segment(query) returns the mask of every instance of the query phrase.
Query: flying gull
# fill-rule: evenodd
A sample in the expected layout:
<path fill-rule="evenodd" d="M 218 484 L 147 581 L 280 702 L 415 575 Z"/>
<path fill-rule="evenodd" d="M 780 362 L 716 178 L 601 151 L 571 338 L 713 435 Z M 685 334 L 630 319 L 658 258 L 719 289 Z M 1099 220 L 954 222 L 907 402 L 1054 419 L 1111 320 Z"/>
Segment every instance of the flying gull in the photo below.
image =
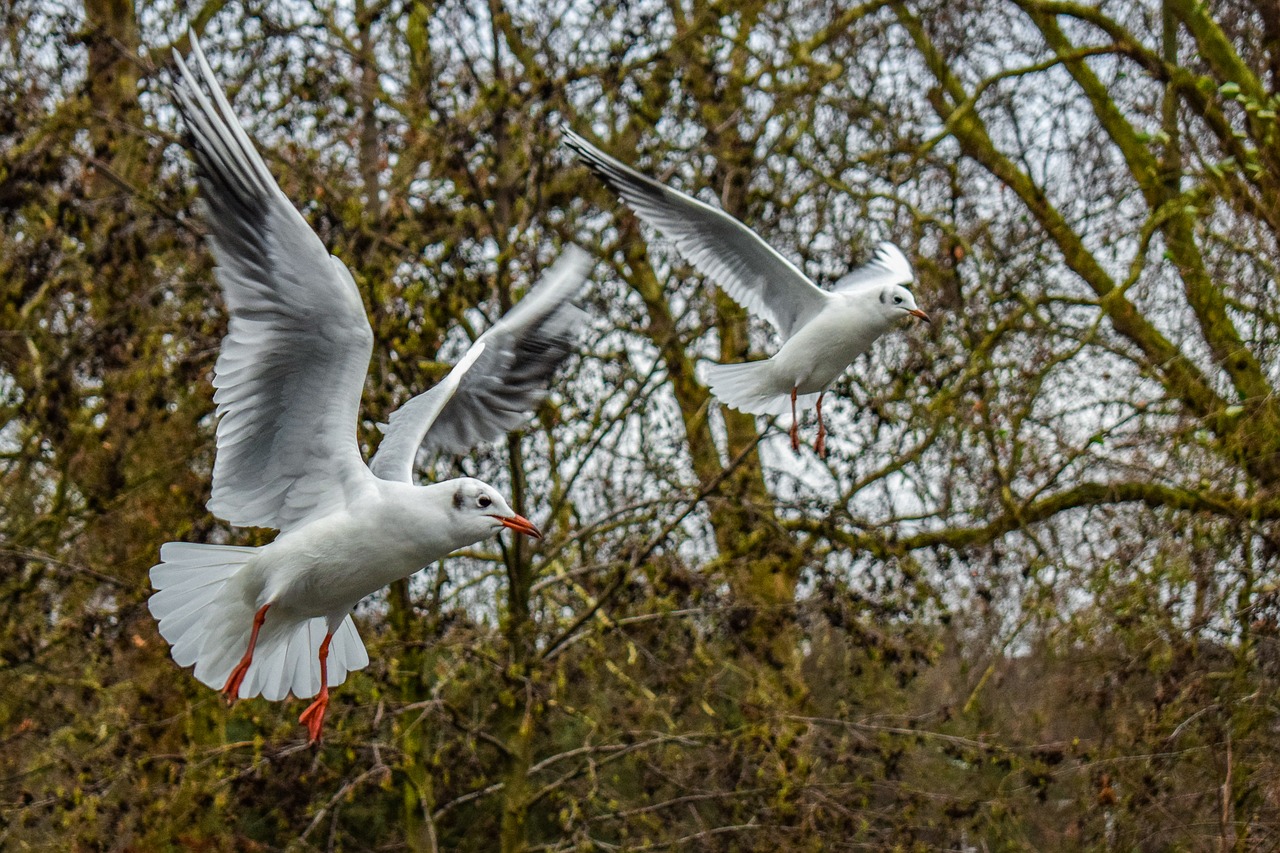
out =
<path fill-rule="evenodd" d="M 461 453 L 518 425 L 546 394 L 547 380 L 570 350 L 583 314 L 571 301 L 584 281 L 590 263 L 583 251 L 571 247 L 523 300 L 475 342 L 443 380 L 393 413 L 371 467 L 363 462 L 356 438 L 357 414 L 374 338 L 354 281 L 344 264 L 330 254 L 277 185 L 234 115 L 193 33 L 193 70 L 175 53 L 179 77 L 174 90 L 198 170 L 212 250 L 231 321 L 215 367 L 218 440 L 209 510 L 234 525 L 279 529 L 278 538 L 261 548 L 167 542 L 149 576 L 156 590 L 147 603 L 178 665 L 194 667 L 195 678 L 233 698 L 316 698 L 300 717 L 313 743 L 319 739 L 331 688 L 370 661 L 349 613 L 362 598 L 456 550 L 507 529 L 540 539 L 541 533 L 491 486 L 465 477 L 419 487 L 412 479 L 419 447 Z"/>
<path fill-rule="evenodd" d="M 725 405 L 743 412 L 764 415 L 784 414 L 789 403 L 792 416 L 790 435 L 793 450 L 799 450 L 797 404 L 816 406 L 819 429 L 814 450 L 823 457 L 827 433 L 820 408 L 826 391 L 851 363 L 903 317 L 912 316 L 928 321 L 907 286 L 914 280 L 911 266 L 900 250 L 891 243 L 880 243 L 872 260 L 838 280 L 831 290 L 824 290 L 745 225 L 728 214 L 643 175 L 605 153 L 568 128 L 562 128 L 564 143 L 644 221 L 670 239 L 685 260 L 711 279 L 747 311 L 772 323 L 785 342 L 772 358 L 745 363 L 713 365 L 707 372 L 711 392 Z"/>

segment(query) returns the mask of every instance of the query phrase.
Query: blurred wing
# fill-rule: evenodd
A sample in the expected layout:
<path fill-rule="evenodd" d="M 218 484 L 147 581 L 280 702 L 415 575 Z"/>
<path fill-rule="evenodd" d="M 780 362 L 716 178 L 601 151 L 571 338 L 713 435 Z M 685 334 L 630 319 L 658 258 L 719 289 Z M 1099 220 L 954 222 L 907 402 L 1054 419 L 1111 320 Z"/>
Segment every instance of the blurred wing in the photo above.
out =
<path fill-rule="evenodd" d="M 213 100 L 202 91 L 195 75 L 175 53 L 180 79 L 173 93 L 188 130 L 188 145 L 198 166 L 211 248 L 231 321 L 216 364 L 217 448 L 209 510 L 234 525 L 288 529 L 306 518 L 324 515 L 348 504 L 373 483 L 361 459 L 355 432 L 361 392 L 372 349 L 372 334 L 359 294 L 348 270 L 327 252 L 317 236 L 280 190 L 233 113 L 193 33 L 192 47 L 196 70 Z"/>
<path fill-rule="evenodd" d="M 890 285 L 908 285 L 914 280 L 913 272 L 909 262 L 898 247 L 892 243 L 884 242 L 878 245 L 872 260 L 842 277 L 832 287 L 833 291 L 847 291 L 871 287 L 880 287 Z"/>
<path fill-rule="evenodd" d="M 474 371 L 469 373 L 426 436 L 424 447 L 428 452 L 462 454 L 481 443 L 495 441 L 523 424 L 549 393 L 549 383 L 560 365 L 574 349 L 574 344 L 585 325 L 587 314 L 572 301 L 581 289 L 592 264 L 588 254 L 575 246 L 568 246 L 546 274 L 523 299 L 478 339 L 489 345 Z"/>
<path fill-rule="evenodd" d="M 386 479 L 411 480 L 414 459 L 419 446 L 429 452 L 464 453 L 481 442 L 493 441 L 522 425 L 546 396 L 551 377 L 572 349 L 587 315 L 572 302 L 584 282 L 592 261 L 585 252 L 571 245 L 530 292 L 477 340 L 464 359 L 439 386 L 413 398 L 391 415 L 386 435 L 370 467 L 375 474 Z M 436 392 L 457 373 L 456 391 Z M 459 367 L 474 361 L 474 367 L 461 375 Z"/>
<path fill-rule="evenodd" d="M 688 262 L 716 283 L 743 308 L 771 322 L 786 339 L 824 307 L 829 296 L 750 229 L 726 213 L 650 179 L 604 153 L 567 128 L 562 128 L 565 142 L 600 179 L 613 189 L 643 220 L 670 239 Z"/>
<path fill-rule="evenodd" d="M 439 382 L 429 390 L 414 397 L 391 414 L 387 425 L 379 425 L 385 435 L 368 466 L 373 474 L 382 479 L 413 483 L 413 463 L 425 435 L 439 417 L 441 411 L 455 394 L 463 378 L 487 349 L 483 337 L 468 349 L 461 361 Z"/>

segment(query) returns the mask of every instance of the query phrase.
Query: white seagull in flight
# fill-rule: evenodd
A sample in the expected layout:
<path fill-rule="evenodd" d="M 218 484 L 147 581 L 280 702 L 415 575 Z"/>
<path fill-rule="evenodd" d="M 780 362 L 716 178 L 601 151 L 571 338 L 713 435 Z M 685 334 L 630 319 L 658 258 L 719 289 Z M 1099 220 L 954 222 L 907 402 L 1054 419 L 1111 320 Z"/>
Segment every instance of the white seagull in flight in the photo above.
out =
<path fill-rule="evenodd" d="M 216 364 L 217 450 L 209 510 L 234 525 L 277 528 L 279 537 L 261 548 L 168 542 L 150 576 L 157 591 L 147 602 L 178 665 L 193 665 L 196 678 L 233 698 L 318 697 L 300 716 L 313 743 L 320 737 L 330 689 L 370 662 L 349 613 L 362 598 L 448 554 L 505 529 L 540 538 L 534 523 L 515 513 L 497 491 L 477 479 L 461 478 L 419 487 L 412 482 L 415 457 L 420 447 L 460 452 L 512 429 L 545 395 L 549 377 L 570 350 L 584 313 L 571 303 L 590 267 L 586 254 L 572 246 L 533 290 L 475 343 L 443 380 L 393 413 L 375 459 L 366 467 L 357 444 L 355 423 L 374 338 L 356 286 L 347 268 L 328 251 L 279 188 L 234 115 L 193 33 L 194 72 L 175 54 L 181 81 L 174 87 L 202 187 L 209 239 L 231 321 Z"/>
<path fill-rule="evenodd" d="M 911 266 L 900 250 L 891 243 L 880 243 L 872 260 L 838 280 L 831 291 L 822 289 L 745 225 L 728 214 L 643 175 L 605 153 L 566 127 L 562 129 L 565 143 L 648 224 L 669 238 L 686 261 L 711 279 L 746 310 L 771 322 L 785 342 L 772 358 L 746 363 L 713 365 L 707 372 L 711 391 L 724 405 L 751 414 L 783 415 L 789 402 L 792 418 L 790 436 L 793 450 L 799 450 L 796 404 L 816 406 L 819 430 L 814 450 L 824 457 L 826 432 L 821 406 L 824 393 L 852 361 L 902 318 L 909 315 L 928 321 L 907 286 L 914 280 Z"/>

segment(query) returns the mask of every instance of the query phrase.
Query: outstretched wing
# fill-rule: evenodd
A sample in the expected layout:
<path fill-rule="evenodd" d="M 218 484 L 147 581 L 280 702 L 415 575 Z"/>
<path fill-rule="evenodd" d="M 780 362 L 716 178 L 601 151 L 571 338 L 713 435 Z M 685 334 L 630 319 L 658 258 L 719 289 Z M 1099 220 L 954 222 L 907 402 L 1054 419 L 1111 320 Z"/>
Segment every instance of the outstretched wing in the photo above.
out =
<path fill-rule="evenodd" d="M 463 378 L 485 351 L 486 343 L 479 339 L 468 350 L 461 361 L 439 382 L 429 390 L 414 397 L 391 414 L 387 425 L 380 425 L 385 434 L 369 466 L 373 474 L 382 479 L 412 483 L 415 457 L 424 437 L 438 418 L 441 411 L 456 393 Z"/>
<path fill-rule="evenodd" d="M 712 279 L 743 308 L 769 321 L 786 338 L 823 308 L 829 295 L 752 231 L 730 215 L 645 176 L 603 152 L 567 128 L 561 128 L 565 142 L 601 180 L 613 189 L 643 220 L 670 239 L 687 262 Z"/>
<path fill-rule="evenodd" d="M 179 77 L 173 92 L 188 131 L 187 144 L 196 161 L 216 271 L 231 318 L 216 366 L 217 446 L 210 511 L 235 525 L 287 529 L 308 518 L 326 514 L 352 501 L 373 483 L 361 459 L 355 429 L 362 387 L 372 349 L 372 333 L 356 286 L 346 267 L 329 253 L 277 185 L 232 111 L 193 33 L 192 50 L 196 74 L 175 54 Z"/>
<path fill-rule="evenodd" d="M 877 247 L 872 260 L 848 273 L 837 281 L 832 287 L 833 291 L 847 291 L 871 287 L 881 287 L 891 285 L 909 285 L 914 277 L 910 263 L 895 244 L 888 242 L 881 242 Z"/>
<path fill-rule="evenodd" d="M 584 283 L 591 262 L 588 254 L 571 245 L 528 294 L 475 342 L 464 360 L 439 385 L 409 401 L 392 414 L 384 438 L 370 466 L 376 475 L 385 479 L 411 481 L 414 459 L 420 446 L 429 452 L 444 451 L 460 455 L 481 442 L 494 441 L 522 424 L 547 395 L 550 378 L 571 351 L 587 315 L 572 302 Z M 440 391 L 457 373 L 456 390 Z M 472 361 L 474 366 L 460 375 L 459 368 Z"/>

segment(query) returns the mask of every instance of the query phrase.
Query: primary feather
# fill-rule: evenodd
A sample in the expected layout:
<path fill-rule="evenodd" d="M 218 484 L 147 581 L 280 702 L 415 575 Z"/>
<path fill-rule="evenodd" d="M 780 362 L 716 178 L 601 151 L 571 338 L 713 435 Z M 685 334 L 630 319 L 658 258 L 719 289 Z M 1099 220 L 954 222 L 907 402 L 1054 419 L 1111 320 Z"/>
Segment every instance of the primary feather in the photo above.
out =
<path fill-rule="evenodd" d="M 686 260 L 713 281 L 746 310 L 769 321 L 785 339 L 824 308 L 830 296 L 744 224 L 728 214 L 643 175 L 605 153 L 568 128 L 561 129 L 565 143 L 646 222 L 672 241 Z"/>

